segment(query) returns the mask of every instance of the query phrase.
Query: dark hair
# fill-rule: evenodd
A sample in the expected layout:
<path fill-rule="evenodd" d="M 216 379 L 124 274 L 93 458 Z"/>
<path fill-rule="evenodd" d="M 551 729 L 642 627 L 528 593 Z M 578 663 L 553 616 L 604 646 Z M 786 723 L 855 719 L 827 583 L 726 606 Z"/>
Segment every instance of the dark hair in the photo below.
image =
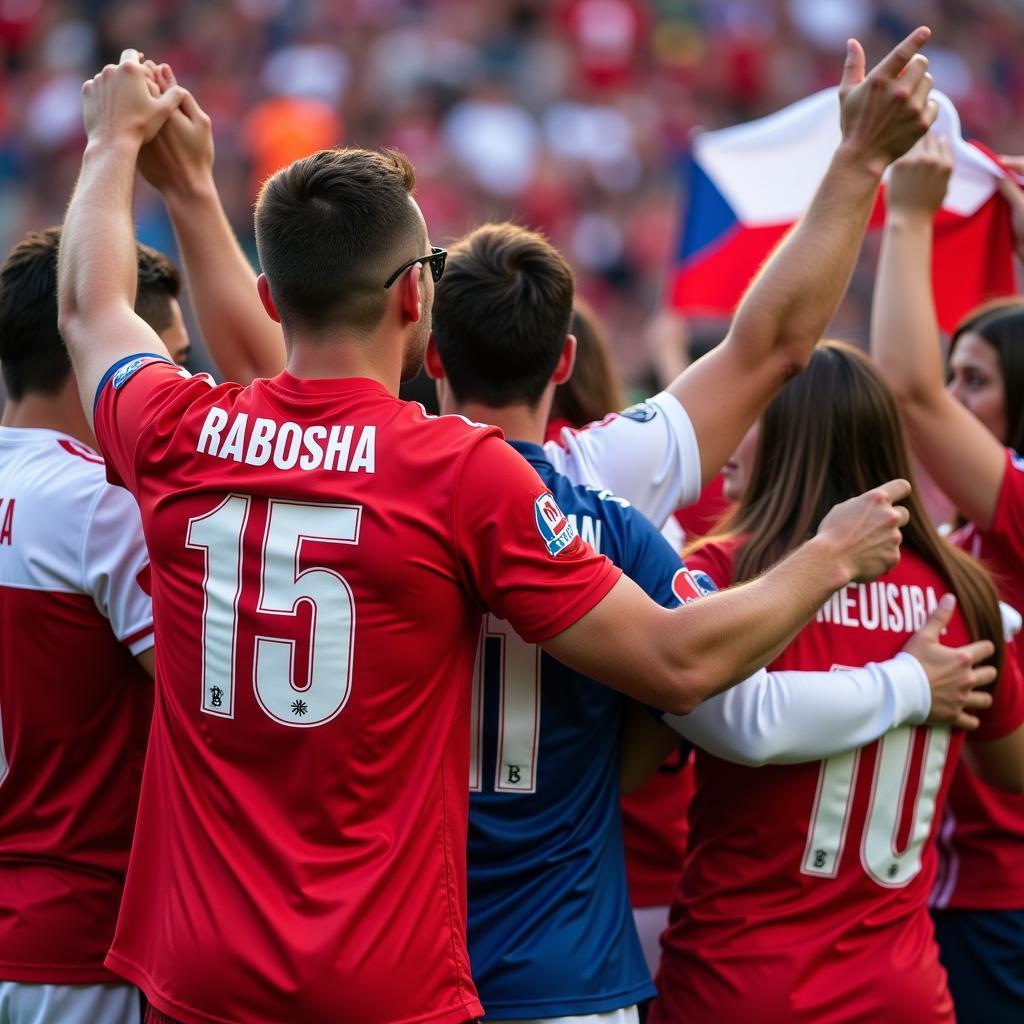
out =
<path fill-rule="evenodd" d="M 318 330 L 338 323 L 356 332 L 371 332 L 382 320 L 388 295 L 383 285 L 390 273 L 404 261 L 427 253 L 425 231 L 410 197 L 415 185 L 415 171 L 406 157 L 395 151 L 375 152 L 351 147 L 319 151 L 277 172 L 264 183 L 256 204 L 255 225 L 259 257 L 274 301 L 285 325 L 296 324 Z"/>
<path fill-rule="evenodd" d="M 975 333 L 996 350 L 1002 378 L 1007 436 L 999 439 L 1001 443 L 1024 453 L 1024 303 L 1019 299 L 1002 299 L 988 303 L 972 311 L 957 326 L 951 338 L 950 353 L 962 336 L 968 333 Z"/>
<path fill-rule="evenodd" d="M 433 311 L 434 340 L 454 395 L 458 401 L 477 400 L 498 408 L 523 401 L 534 407 L 547 386 L 564 346 L 572 312 L 574 283 L 570 268 L 562 256 L 541 235 L 509 223 L 488 224 L 476 229 L 450 249 L 444 276 L 436 287 Z"/>
<path fill-rule="evenodd" d="M 138 285 L 134 311 L 159 334 L 172 324 L 171 300 L 179 297 L 181 286 L 180 276 L 176 267 L 161 252 L 138 242 L 137 253 Z"/>
<path fill-rule="evenodd" d="M 739 504 L 716 535 L 694 546 L 724 537 L 746 537 L 735 562 L 734 582 L 753 578 L 812 536 L 832 506 L 898 477 L 912 481 L 911 464 L 896 403 L 881 373 L 863 353 L 841 342 L 823 341 L 817 345 L 805 370 L 785 386 L 764 412 L 750 481 Z M 915 491 L 903 502 L 911 516 L 903 531 L 903 547 L 918 554 L 940 573 L 957 597 L 971 638 L 992 640 L 996 648 L 994 663 L 1001 668 L 1004 643 L 997 593 L 991 579 L 978 562 L 940 537 Z"/>
<path fill-rule="evenodd" d="M 576 360 L 570 378 L 556 387 L 550 417 L 568 421 L 572 426 L 582 427 L 624 407 L 621 384 L 616 370 L 608 337 L 598 316 L 589 304 L 577 296 L 568 331 L 577 338 Z"/>
<path fill-rule="evenodd" d="M 0 267 L 0 365 L 6 390 L 13 400 L 19 400 L 27 393 L 54 395 L 62 389 L 71 371 L 71 363 L 58 329 L 57 304 L 57 256 L 61 233 L 59 226 L 30 234 L 17 244 Z M 178 272 L 161 253 L 146 246 L 137 245 L 139 282 L 135 309 L 158 333 L 171 324 L 170 300 L 176 298 L 181 286 Z"/>

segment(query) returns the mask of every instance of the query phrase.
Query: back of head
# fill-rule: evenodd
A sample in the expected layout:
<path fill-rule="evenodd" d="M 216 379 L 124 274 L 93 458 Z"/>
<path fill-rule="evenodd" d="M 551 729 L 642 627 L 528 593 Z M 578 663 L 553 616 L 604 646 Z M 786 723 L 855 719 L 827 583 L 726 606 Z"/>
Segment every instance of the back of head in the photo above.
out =
<path fill-rule="evenodd" d="M 565 259 L 539 234 L 508 223 L 483 225 L 450 249 L 444 276 L 436 288 L 433 310 L 434 339 L 452 391 L 458 402 L 478 401 L 497 409 L 521 402 L 535 408 L 550 380 L 566 341 L 573 305 L 574 277 Z"/>
<path fill-rule="evenodd" d="M 790 381 L 765 411 L 748 488 L 724 530 L 728 535 L 749 535 L 736 560 L 735 580 L 752 578 L 814 535 L 831 506 L 899 477 L 913 482 L 910 460 L 896 403 L 881 373 L 863 353 L 841 342 L 819 342 L 805 371 Z M 939 572 L 957 596 L 972 637 L 993 639 L 1001 663 L 1002 631 L 995 587 L 980 565 L 940 537 L 915 492 L 905 501 L 911 519 L 903 531 L 903 548 L 914 552 Z"/>
<path fill-rule="evenodd" d="M 411 197 L 415 182 L 415 170 L 404 156 L 395 152 L 374 152 L 352 147 L 319 151 L 280 170 L 264 183 L 257 202 L 255 220 L 258 255 L 283 324 L 319 332 L 332 326 L 368 335 L 380 324 L 389 295 L 383 284 L 401 263 L 428 253 L 425 225 Z"/>
<path fill-rule="evenodd" d="M 570 324 L 570 331 L 577 339 L 576 359 L 570 378 L 556 388 L 550 417 L 568 421 L 572 426 L 581 427 L 624 407 L 622 391 L 609 340 L 599 317 L 589 304 L 577 296 Z"/>
<path fill-rule="evenodd" d="M 1003 381 L 1007 436 L 998 440 L 1020 452 L 1024 451 L 1024 303 L 1018 298 L 997 300 L 986 304 L 973 311 L 958 324 L 951 338 L 951 351 L 963 335 L 970 333 L 977 334 L 996 350 Z"/>
<path fill-rule="evenodd" d="M 21 400 L 28 392 L 54 396 L 61 391 L 71 371 L 70 359 L 58 329 L 56 289 L 57 285 L 57 256 L 61 229 L 52 227 L 29 235 L 14 247 L 0 267 L 0 365 L 6 390 L 12 400 Z"/>
<path fill-rule="evenodd" d="M 0 368 L 8 395 L 17 402 L 27 394 L 58 395 L 72 371 L 70 359 L 58 329 L 57 296 L 57 262 L 61 231 L 58 226 L 30 234 L 17 244 L 0 266 Z M 139 281 L 135 310 L 158 334 L 166 329 L 172 321 L 171 300 L 176 299 L 180 290 L 180 279 L 176 268 L 158 251 L 140 244 L 137 248 Z"/>

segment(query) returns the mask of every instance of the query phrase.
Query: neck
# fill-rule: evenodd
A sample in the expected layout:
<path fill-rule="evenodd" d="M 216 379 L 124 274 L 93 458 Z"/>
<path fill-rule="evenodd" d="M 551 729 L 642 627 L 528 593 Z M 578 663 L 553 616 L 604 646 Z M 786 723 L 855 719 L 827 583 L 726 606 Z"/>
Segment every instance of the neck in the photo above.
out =
<path fill-rule="evenodd" d="M 379 382 L 392 394 L 397 395 L 401 381 L 402 365 L 402 338 L 394 335 L 366 336 L 334 331 L 330 336 L 314 335 L 302 331 L 288 330 L 285 337 L 288 357 L 286 367 L 294 377 L 310 379 L 368 378 Z"/>
<path fill-rule="evenodd" d="M 65 390 L 54 396 L 27 394 L 17 401 L 8 399 L 0 423 L 4 427 L 46 429 L 63 433 L 93 448 L 98 445 L 84 415 L 77 392 Z"/>
<path fill-rule="evenodd" d="M 476 422 L 492 425 L 502 430 L 506 440 L 527 442 L 543 444 L 548 414 L 548 404 L 542 401 L 536 409 L 525 405 L 514 405 L 496 408 L 476 402 L 470 401 L 463 403 L 458 403 L 450 410 Z"/>

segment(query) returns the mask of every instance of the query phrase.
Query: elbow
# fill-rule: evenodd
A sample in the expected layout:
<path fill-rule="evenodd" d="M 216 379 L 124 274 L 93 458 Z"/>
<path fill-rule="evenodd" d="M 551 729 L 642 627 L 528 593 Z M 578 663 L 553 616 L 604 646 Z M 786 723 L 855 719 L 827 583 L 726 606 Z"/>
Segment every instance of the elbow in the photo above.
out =
<path fill-rule="evenodd" d="M 721 685 L 716 685 L 719 675 L 711 665 L 705 664 L 696 665 L 677 665 L 668 670 L 663 681 L 663 696 L 659 703 L 662 709 L 671 715 L 684 716 L 690 714 L 706 700 L 724 687 L 724 677 Z"/>

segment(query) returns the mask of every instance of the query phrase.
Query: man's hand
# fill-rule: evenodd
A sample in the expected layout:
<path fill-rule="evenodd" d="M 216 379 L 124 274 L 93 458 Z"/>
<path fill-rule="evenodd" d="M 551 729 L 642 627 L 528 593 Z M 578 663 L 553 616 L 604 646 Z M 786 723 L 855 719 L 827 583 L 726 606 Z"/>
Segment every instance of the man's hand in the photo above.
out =
<path fill-rule="evenodd" d="M 948 140 L 929 131 L 908 153 L 893 164 L 889 177 L 886 192 L 886 201 L 890 217 L 893 213 L 921 216 L 930 222 L 943 203 L 953 168 L 953 156 Z"/>
<path fill-rule="evenodd" d="M 184 91 L 175 85 L 160 95 L 154 95 L 149 74 L 142 64 L 139 52 L 133 49 L 125 49 L 118 65 L 108 65 L 92 79 L 83 84 L 83 120 L 89 143 L 124 141 L 140 146 L 148 142 L 182 101 Z"/>
<path fill-rule="evenodd" d="M 864 162 L 871 170 L 880 175 L 887 165 L 905 153 L 926 132 L 937 116 L 938 105 L 929 98 L 932 82 L 927 59 L 918 52 L 931 36 L 930 28 L 920 27 L 908 36 L 865 76 L 865 53 L 858 40 L 850 39 L 839 92 L 841 110 L 842 146 Z"/>
<path fill-rule="evenodd" d="M 214 146 L 211 120 L 188 90 L 182 90 L 183 94 L 180 105 L 168 118 L 154 138 L 140 151 L 139 170 L 149 183 L 165 195 L 173 192 L 192 193 L 211 186 L 213 180 Z M 169 65 L 163 64 L 152 68 L 156 81 L 162 90 L 167 91 L 177 86 Z"/>
<path fill-rule="evenodd" d="M 908 509 L 894 504 L 910 495 L 911 487 L 906 480 L 894 480 L 859 496 L 836 505 L 821 522 L 815 540 L 824 543 L 829 552 L 844 569 L 849 580 L 856 582 L 868 582 L 898 564 L 902 536 L 900 529 L 909 519 Z"/>
<path fill-rule="evenodd" d="M 957 648 L 944 646 L 941 642 L 941 634 L 950 621 L 956 606 L 956 599 L 946 593 L 923 626 L 902 649 L 916 658 L 927 675 L 932 696 L 931 712 L 927 721 L 931 724 L 943 724 L 972 731 L 978 727 L 979 721 L 973 713 L 989 707 L 993 702 L 992 694 L 974 688 L 991 684 L 996 678 L 996 668 L 978 664 L 994 654 L 994 645 L 989 641 L 980 641 Z"/>

